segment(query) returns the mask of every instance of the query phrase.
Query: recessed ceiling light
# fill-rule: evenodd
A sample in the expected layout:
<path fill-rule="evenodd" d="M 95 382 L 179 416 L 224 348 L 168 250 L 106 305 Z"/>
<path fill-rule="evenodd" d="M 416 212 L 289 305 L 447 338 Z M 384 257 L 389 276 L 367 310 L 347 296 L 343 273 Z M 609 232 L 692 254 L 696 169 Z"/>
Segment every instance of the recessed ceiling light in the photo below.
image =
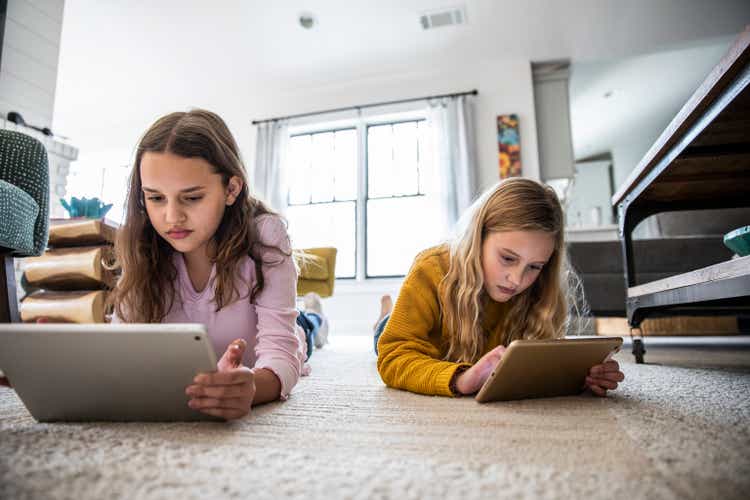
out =
<path fill-rule="evenodd" d="M 317 23 L 315 18 L 313 14 L 308 12 L 304 12 L 299 15 L 298 21 L 301 27 L 305 29 L 312 29 Z"/>

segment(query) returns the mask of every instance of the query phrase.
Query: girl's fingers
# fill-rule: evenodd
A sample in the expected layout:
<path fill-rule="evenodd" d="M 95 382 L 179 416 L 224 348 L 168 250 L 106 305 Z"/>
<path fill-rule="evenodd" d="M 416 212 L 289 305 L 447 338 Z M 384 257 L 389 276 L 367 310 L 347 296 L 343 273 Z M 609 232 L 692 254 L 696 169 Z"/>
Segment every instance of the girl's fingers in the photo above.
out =
<path fill-rule="evenodd" d="M 185 393 L 190 396 L 195 397 L 228 398 L 239 398 L 249 396 L 251 392 L 251 384 L 217 385 L 213 386 L 194 384 L 187 387 Z"/>
<path fill-rule="evenodd" d="M 594 376 L 598 376 L 606 373 L 615 372 L 619 372 L 619 365 L 615 360 L 611 360 L 602 364 L 594 365 L 590 370 L 590 375 Z"/>
<path fill-rule="evenodd" d="M 588 386 L 593 394 L 601 397 L 605 397 L 608 390 L 615 390 L 618 386 L 618 382 L 622 382 L 625 377 L 621 371 L 618 363 L 614 360 L 609 360 L 601 364 L 593 366 L 590 370 L 589 376 L 586 377 L 586 386 Z"/>
<path fill-rule="evenodd" d="M 248 343 L 243 339 L 235 339 L 228 347 L 217 364 L 220 371 L 227 371 L 241 366 L 243 355 Z"/>
<path fill-rule="evenodd" d="M 619 371 L 619 365 L 617 361 L 613 360 L 609 360 L 602 365 L 605 367 L 605 372 L 615 372 Z"/>
<path fill-rule="evenodd" d="M 618 371 L 616 372 L 605 372 L 602 377 L 608 380 L 614 381 L 617 382 L 621 382 L 625 379 L 624 373 Z"/>
<path fill-rule="evenodd" d="M 608 380 L 612 381 L 619 382 L 623 381 L 625 377 L 623 373 L 618 371 L 616 372 L 612 372 L 606 371 L 608 372 L 595 373 L 591 373 L 587 376 L 594 379 L 599 379 Z"/>
<path fill-rule="evenodd" d="M 616 389 L 618 385 L 616 381 L 611 380 L 603 378 L 599 378 L 587 377 L 586 380 L 587 385 L 592 386 L 598 386 L 605 389 L 612 390 Z"/>
<path fill-rule="evenodd" d="M 188 401 L 188 406 L 194 409 L 204 410 L 205 409 L 220 409 L 231 410 L 250 409 L 250 404 L 247 398 L 194 398 Z"/>
<path fill-rule="evenodd" d="M 253 375 L 249 368 L 245 367 L 240 368 L 225 372 L 200 373 L 195 377 L 193 381 L 195 384 L 206 385 L 228 385 L 243 384 L 252 381 Z"/>
<path fill-rule="evenodd" d="M 495 348 L 489 352 L 487 356 L 487 360 L 491 363 L 493 368 L 499 361 L 502 357 L 507 348 L 501 345 Z"/>
<path fill-rule="evenodd" d="M 241 362 L 244 352 L 246 348 L 247 344 L 242 338 L 238 340 L 234 341 L 229 350 L 232 358 L 235 362 Z"/>
<path fill-rule="evenodd" d="M 589 387 L 592 392 L 593 393 L 598 396 L 602 397 L 606 397 L 606 390 L 596 385 L 590 385 Z"/>

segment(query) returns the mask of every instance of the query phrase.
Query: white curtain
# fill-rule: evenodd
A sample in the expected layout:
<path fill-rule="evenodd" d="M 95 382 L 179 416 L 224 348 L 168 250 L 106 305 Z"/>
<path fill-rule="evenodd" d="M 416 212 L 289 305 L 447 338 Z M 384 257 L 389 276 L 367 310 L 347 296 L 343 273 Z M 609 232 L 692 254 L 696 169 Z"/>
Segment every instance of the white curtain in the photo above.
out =
<path fill-rule="evenodd" d="M 257 129 L 256 152 L 252 190 L 260 196 L 269 204 L 271 208 L 283 214 L 287 207 L 287 192 L 288 188 L 285 161 L 289 140 L 288 124 L 284 121 L 271 121 L 258 124 Z"/>
<path fill-rule="evenodd" d="M 429 103 L 429 120 L 433 133 L 436 167 L 436 176 L 433 185 L 434 199 L 437 209 L 445 224 L 446 234 L 451 234 L 459 217 L 471 204 L 477 193 L 476 140 L 474 130 L 473 98 L 469 95 L 434 100 Z"/>

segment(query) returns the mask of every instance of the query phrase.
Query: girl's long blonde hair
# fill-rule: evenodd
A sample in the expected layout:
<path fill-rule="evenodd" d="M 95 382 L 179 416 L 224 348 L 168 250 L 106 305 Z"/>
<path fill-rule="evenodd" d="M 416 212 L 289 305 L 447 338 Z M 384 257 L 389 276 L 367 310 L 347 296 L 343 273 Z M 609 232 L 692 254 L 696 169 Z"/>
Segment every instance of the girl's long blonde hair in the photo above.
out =
<path fill-rule="evenodd" d="M 257 280 L 249 295 L 250 303 L 264 288 L 263 266 L 281 262 L 286 254 L 282 249 L 265 245 L 260 240 L 255 220 L 260 215 L 274 213 L 259 200 L 250 195 L 245 171 L 236 142 L 224 121 L 217 114 L 204 110 L 197 109 L 186 112 L 175 112 L 158 119 L 141 138 L 129 182 L 125 222 L 118 232 L 115 243 L 117 266 L 122 269 L 122 275 L 107 301 L 115 307 L 116 314 L 125 322 L 160 322 L 170 310 L 176 297 L 175 283 L 178 272 L 172 261 L 173 249 L 154 229 L 147 215 L 141 182 L 140 165 L 145 152 L 167 152 L 184 157 L 197 157 L 206 160 L 222 178 L 223 187 L 227 187 L 230 177 L 237 176 L 243 181 L 242 189 L 235 202 L 227 207 L 215 235 L 216 251 L 213 261 L 216 265 L 216 279 L 214 291 L 214 301 L 218 310 L 241 297 L 235 279 L 240 260 L 248 255 L 253 259 Z M 261 252 L 270 247 L 279 258 L 270 262 L 262 259 Z"/>
<path fill-rule="evenodd" d="M 491 298 L 485 293 L 482 265 L 482 244 L 487 235 L 494 232 L 531 230 L 547 232 L 554 237 L 554 251 L 535 282 L 525 291 L 509 300 L 508 311 L 503 320 L 500 343 L 507 346 L 514 339 L 539 339 L 556 338 L 565 335 L 571 305 L 578 304 L 570 285 L 565 252 L 562 208 L 554 190 L 529 179 L 513 178 L 500 182 L 476 201 L 459 224 L 459 234 L 450 244 L 450 262 L 448 272 L 440 283 L 439 290 L 443 329 L 443 337 L 447 341 L 445 360 L 474 363 L 483 355 L 490 332 L 482 331 L 483 307 Z"/>

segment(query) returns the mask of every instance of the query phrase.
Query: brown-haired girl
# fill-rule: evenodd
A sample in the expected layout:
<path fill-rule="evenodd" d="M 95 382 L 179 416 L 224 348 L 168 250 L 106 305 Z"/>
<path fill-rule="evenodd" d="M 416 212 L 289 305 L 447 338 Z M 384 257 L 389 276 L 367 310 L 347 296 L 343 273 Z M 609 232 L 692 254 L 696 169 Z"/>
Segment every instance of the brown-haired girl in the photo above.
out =
<path fill-rule="evenodd" d="M 223 353 L 216 372 L 199 374 L 187 389 L 190 407 L 211 415 L 231 419 L 245 416 L 255 404 L 286 398 L 305 368 L 305 338 L 297 323 L 298 312 L 295 307 L 297 274 L 285 222 L 250 194 L 236 142 L 222 119 L 208 110 L 171 113 L 157 120 L 143 136 L 138 146 L 128 192 L 126 221 L 119 231 L 115 246 L 118 262 L 123 272 L 112 297 L 115 308 L 113 322 L 205 323 L 216 353 Z"/>
<path fill-rule="evenodd" d="M 381 306 L 381 318 L 374 328 L 379 373 L 386 385 L 423 394 L 452 396 L 472 394 L 479 390 L 502 356 L 507 345 L 515 339 L 550 339 L 564 336 L 568 325 L 571 300 L 566 271 L 562 208 L 554 191 L 534 181 L 522 178 L 513 178 L 501 182 L 484 194 L 468 212 L 459 236 L 449 244 L 428 249 L 417 256 L 400 290 L 395 306 L 391 306 L 390 297 L 384 297 Z M 594 394 L 603 396 L 625 378 L 616 361 L 593 366 L 585 383 Z"/>

